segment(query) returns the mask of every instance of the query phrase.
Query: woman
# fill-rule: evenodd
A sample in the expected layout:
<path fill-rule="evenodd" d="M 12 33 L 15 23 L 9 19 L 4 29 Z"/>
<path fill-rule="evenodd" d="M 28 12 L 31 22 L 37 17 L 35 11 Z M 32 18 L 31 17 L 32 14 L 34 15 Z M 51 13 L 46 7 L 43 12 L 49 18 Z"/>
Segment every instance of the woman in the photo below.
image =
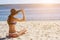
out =
<path fill-rule="evenodd" d="M 21 32 L 16 32 L 15 27 L 15 26 L 18 20 L 20 22 L 25 21 L 24 10 L 23 9 L 16 11 L 15 9 L 11 9 L 11 13 L 8 17 L 7 24 L 8 22 L 9 28 L 9 37 L 13 37 L 14 38 L 19 36 L 25 33 L 26 31 L 26 29 L 19 31 Z M 24 18 L 20 19 L 13 17 L 19 13 L 17 12 L 22 12 L 23 17 Z"/>

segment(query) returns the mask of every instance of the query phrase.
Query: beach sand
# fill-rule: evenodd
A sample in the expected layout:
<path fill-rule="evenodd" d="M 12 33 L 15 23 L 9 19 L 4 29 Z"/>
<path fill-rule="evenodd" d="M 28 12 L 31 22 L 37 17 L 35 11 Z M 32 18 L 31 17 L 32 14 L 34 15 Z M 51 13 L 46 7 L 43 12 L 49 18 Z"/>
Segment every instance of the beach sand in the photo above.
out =
<path fill-rule="evenodd" d="M 5 21 L 0 21 L 0 40 L 3 38 L 4 40 L 60 40 L 60 21 L 32 21 L 20 22 L 21 23 L 17 22 L 16 26 L 16 30 L 19 31 L 24 28 L 28 29 L 27 30 L 27 32 L 23 35 L 20 36 L 16 38 L 9 38 L 11 39 L 8 38 L 4 39 L 6 36 L 7 35 L 8 35 L 9 28 L 7 22 Z"/>

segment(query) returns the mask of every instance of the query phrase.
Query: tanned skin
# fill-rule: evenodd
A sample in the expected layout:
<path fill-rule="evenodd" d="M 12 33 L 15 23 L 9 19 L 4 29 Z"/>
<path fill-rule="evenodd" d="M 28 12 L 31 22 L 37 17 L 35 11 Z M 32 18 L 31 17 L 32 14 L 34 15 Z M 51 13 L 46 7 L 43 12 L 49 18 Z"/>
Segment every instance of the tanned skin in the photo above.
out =
<path fill-rule="evenodd" d="M 16 38 L 16 37 L 19 37 L 20 35 L 23 35 L 26 32 L 26 29 L 21 30 L 20 32 L 18 32 L 18 34 L 15 33 L 17 31 L 15 30 L 15 24 L 10 24 L 10 22 L 13 22 L 14 20 L 16 22 L 18 21 L 19 22 L 25 21 L 26 18 L 25 19 L 24 10 L 22 9 L 17 11 L 15 9 L 11 9 L 11 14 L 8 16 L 8 19 L 7 22 L 9 26 L 9 37 Z M 19 12 L 22 12 L 23 18 L 22 19 L 14 18 L 15 15 L 17 15 Z M 14 34 L 13 34 L 14 33 Z"/>

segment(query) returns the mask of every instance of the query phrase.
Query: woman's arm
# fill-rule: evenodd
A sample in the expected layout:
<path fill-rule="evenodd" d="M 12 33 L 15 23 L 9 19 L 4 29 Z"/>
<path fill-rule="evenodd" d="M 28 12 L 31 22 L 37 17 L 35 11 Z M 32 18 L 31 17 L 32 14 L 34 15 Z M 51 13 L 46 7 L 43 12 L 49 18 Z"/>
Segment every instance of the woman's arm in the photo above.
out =
<path fill-rule="evenodd" d="M 24 10 L 22 9 L 20 10 L 18 10 L 17 13 L 20 12 L 22 12 L 23 18 L 22 19 L 14 18 L 16 21 L 21 21 L 19 22 L 27 20 L 26 19 L 24 14 Z"/>
<path fill-rule="evenodd" d="M 18 11 L 15 12 L 18 13 L 22 10 L 18 10 Z"/>
<path fill-rule="evenodd" d="M 17 18 L 14 18 L 15 22 L 16 21 L 22 22 L 22 20 Z"/>
<path fill-rule="evenodd" d="M 23 9 L 22 8 L 22 13 L 23 17 L 22 20 L 25 21 L 26 20 L 25 16 L 24 12 L 25 13 Z"/>

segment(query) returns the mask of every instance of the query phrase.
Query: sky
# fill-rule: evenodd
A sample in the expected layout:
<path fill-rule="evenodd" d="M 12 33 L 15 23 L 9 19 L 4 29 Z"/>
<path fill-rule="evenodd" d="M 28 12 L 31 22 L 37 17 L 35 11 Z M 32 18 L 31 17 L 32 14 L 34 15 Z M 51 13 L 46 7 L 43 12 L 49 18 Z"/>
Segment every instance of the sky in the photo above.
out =
<path fill-rule="evenodd" d="M 60 3 L 60 0 L 0 0 L 0 4 L 35 4 L 38 3 L 36 4 L 43 3 Z"/>

